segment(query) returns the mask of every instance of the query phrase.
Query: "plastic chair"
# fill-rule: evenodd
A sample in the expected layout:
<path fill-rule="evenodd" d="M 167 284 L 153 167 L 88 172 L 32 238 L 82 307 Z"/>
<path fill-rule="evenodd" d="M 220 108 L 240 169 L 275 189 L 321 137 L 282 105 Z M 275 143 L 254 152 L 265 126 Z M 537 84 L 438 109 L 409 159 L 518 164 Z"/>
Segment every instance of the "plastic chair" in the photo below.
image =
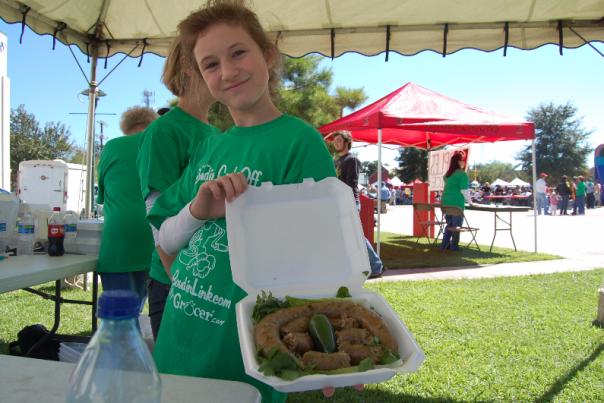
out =
<path fill-rule="evenodd" d="M 471 233 L 472 238 L 466 246 L 470 246 L 474 242 L 478 250 L 480 250 L 479 246 L 476 240 L 476 235 L 479 229 L 480 228 L 472 227 L 470 226 L 466 218 L 462 209 L 458 207 L 454 206 L 441 206 L 441 210 L 444 215 L 457 216 L 462 216 L 462 221 L 464 225 L 457 227 L 446 227 L 447 231 L 460 233 L 465 232 Z"/>
<path fill-rule="evenodd" d="M 417 222 L 421 227 L 422 231 L 422 235 L 417 238 L 416 243 L 419 243 L 419 241 L 423 236 L 427 239 L 429 244 L 431 240 L 429 236 L 429 231 L 430 227 L 438 226 L 439 228 L 438 232 L 434 239 L 434 245 L 438 240 L 439 236 L 444 233 L 444 227 L 447 223 L 442 218 L 439 220 L 435 219 L 433 220 L 429 217 L 435 217 L 436 213 L 433 205 L 426 203 L 414 202 L 413 204 L 414 214 Z M 421 219 L 421 212 L 428 212 L 428 220 Z"/>

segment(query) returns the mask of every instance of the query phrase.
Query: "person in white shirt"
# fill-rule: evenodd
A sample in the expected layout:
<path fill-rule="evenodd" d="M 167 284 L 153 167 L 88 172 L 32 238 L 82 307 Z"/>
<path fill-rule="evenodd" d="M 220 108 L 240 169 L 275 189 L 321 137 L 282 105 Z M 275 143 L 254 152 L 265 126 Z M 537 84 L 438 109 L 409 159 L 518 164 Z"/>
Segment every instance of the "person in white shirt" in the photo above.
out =
<path fill-rule="evenodd" d="M 545 179 L 548 175 L 545 173 L 541 173 L 540 178 L 536 181 L 535 192 L 536 190 L 537 212 L 540 216 L 542 209 L 545 215 L 549 215 L 548 206 L 548 201 L 546 193 L 547 193 L 547 185 Z"/>

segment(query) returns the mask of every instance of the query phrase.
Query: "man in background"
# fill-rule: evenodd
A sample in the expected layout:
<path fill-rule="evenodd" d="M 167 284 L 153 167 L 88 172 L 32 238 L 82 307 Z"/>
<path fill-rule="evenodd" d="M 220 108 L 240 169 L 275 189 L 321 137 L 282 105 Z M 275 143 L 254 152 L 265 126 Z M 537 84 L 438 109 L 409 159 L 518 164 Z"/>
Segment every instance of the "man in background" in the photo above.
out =
<path fill-rule="evenodd" d="M 538 215 L 541 215 L 543 209 L 544 215 L 549 215 L 547 197 L 546 195 L 547 191 L 547 185 L 545 179 L 549 176 L 545 173 L 541 173 L 540 178 L 536 181 L 535 192 L 536 190 L 537 210 Z"/>
<path fill-rule="evenodd" d="M 335 161 L 336 173 L 339 179 L 348 185 L 352 189 L 357 209 L 360 210 L 360 204 L 358 182 L 361 164 L 359 160 L 349 152 L 352 146 L 352 138 L 349 132 L 345 131 L 338 131 L 333 134 L 333 144 L 337 154 Z M 383 264 L 380 258 L 373 249 L 372 245 L 365 238 L 371 270 L 371 274 L 368 278 L 374 278 L 381 277 L 384 269 Z"/>

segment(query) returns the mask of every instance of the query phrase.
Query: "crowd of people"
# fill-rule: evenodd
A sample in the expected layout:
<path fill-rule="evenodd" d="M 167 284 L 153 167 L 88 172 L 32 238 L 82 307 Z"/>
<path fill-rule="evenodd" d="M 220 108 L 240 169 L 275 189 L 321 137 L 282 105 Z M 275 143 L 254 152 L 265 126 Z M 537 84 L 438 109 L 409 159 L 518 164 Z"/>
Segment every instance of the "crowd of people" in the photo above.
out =
<path fill-rule="evenodd" d="M 537 196 L 537 210 L 538 214 L 553 215 L 569 215 L 569 209 L 571 215 L 584 215 L 587 209 L 592 209 L 601 204 L 601 184 L 594 182 L 592 178 L 586 178 L 583 176 L 573 176 L 571 180 L 567 175 L 563 175 L 558 183 L 549 187 L 547 181 L 548 175 L 542 172 L 536 186 Z"/>

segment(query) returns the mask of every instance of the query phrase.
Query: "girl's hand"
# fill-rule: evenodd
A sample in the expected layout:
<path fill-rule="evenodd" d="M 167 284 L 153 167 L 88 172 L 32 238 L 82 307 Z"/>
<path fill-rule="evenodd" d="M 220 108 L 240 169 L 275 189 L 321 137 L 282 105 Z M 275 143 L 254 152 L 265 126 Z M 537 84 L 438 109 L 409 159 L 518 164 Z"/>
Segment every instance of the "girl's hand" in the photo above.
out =
<path fill-rule="evenodd" d="M 245 176 L 241 173 L 233 173 L 205 183 L 200 187 L 196 196 L 192 201 L 190 207 L 190 211 L 193 216 L 198 219 L 211 219 L 224 217 L 225 213 L 225 202 L 229 202 L 233 200 L 246 190 L 248 185 Z"/>

